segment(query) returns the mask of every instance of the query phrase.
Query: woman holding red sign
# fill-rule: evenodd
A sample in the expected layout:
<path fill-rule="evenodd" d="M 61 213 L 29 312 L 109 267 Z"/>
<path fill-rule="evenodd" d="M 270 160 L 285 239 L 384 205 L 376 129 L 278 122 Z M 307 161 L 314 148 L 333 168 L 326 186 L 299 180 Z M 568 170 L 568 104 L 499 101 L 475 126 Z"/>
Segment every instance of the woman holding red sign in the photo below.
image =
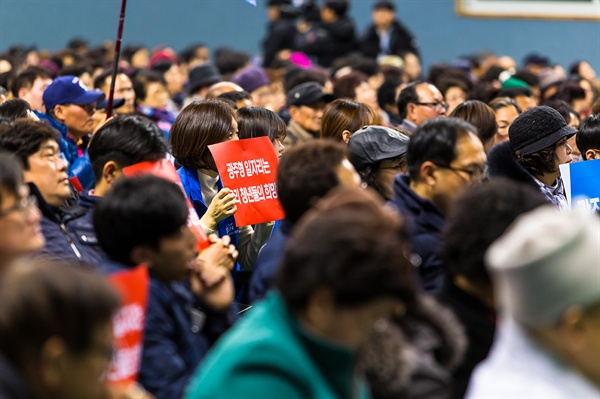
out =
<path fill-rule="evenodd" d="M 257 225 L 255 230 L 250 226 L 237 227 L 233 216 L 237 211 L 235 194 L 229 188 L 224 188 L 218 173 L 216 164 L 208 148 L 209 145 L 238 139 L 238 125 L 235 119 L 235 110 L 220 100 L 204 100 L 192 103 L 183 109 L 174 122 L 169 136 L 173 155 L 182 166 L 178 171 L 186 194 L 196 210 L 207 233 L 217 233 L 221 237 L 229 234 L 232 243 L 238 248 L 239 253 L 238 262 L 243 270 L 252 270 L 259 250 L 269 237 L 274 224 L 268 223 Z"/>

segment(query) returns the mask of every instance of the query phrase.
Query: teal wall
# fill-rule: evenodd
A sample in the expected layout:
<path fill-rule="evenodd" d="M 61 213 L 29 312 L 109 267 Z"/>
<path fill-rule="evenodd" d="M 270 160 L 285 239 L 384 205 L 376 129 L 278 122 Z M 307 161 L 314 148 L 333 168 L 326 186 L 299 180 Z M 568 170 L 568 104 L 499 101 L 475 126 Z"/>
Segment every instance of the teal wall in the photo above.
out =
<path fill-rule="evenodd" d="M 453 0 L 396 0 L 399 16 L 418 38 L 426 64 L 442 60 L 450 60 L 458 55 L 472 53 L 486 49 L 521 60 L 526 53 L 534 51 L 547 55 L 555 62 L 566 66 L 576 59 L 586 59 L 600 74 L 600 22 L 462 18 L 456 15 Z M 258 52 L 265 31 L 266 17 L 264 8 L 265 0 L 258 0 L 259 6 L 254 8 L 242 0 L 129 0 L 124 33 L 124 43 L 140 42 L 149 46 L 168 44 L 177 50 L 192 42 L 204 42 L 213 48 L 224 45 L 254 53 Z M 70 38 L 78 35 L 88 39 L 93 45 L 105 40 L 114 40 L 120 5 L 119 0 L 0 0 L 0 52 L 13 44 L 20 43 L 55 50 L 62 48 Z M 351 13 L 361 33 L 369 22 L 372 0 L 352 0 Z"/>

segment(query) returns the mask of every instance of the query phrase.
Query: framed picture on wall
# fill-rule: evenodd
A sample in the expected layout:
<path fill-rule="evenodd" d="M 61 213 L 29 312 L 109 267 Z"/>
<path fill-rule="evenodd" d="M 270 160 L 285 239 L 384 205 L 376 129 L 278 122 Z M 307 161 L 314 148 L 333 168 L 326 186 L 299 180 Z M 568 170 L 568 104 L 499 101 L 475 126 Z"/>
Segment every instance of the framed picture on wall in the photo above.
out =
<path fill-rule="evenodd" d="M 580 20 L 600 20 L 600 0 L 529 0 L 525 1 L 515 0 L 456 0 L 456 8 L 458 15 L 468 17 L 509 18 L 536 19 L 557 19 Z"/>

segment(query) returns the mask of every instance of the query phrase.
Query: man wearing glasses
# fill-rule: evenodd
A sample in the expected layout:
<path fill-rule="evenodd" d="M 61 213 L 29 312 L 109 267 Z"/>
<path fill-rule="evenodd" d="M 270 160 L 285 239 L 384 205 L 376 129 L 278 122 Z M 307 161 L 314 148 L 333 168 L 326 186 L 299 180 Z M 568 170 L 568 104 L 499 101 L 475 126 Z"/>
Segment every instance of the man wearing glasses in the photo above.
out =
<path fill-rule="evenodd" d="M 410 84 L 401 91 L 397 103 L 399 115 L 403 120 L 399 127 L 412 133 L 423 123 L 428 120 L 441 116 L 445 116 L 448 109 L 448 105 L 444 100 L 443 96 L 439 90 L 433 85 L 426 82 L 419 81 Z"/>
<path fill-rule="evenodd" d="M 425 123 L 416 130 L 408 143 L 407 160 L 409 174 L 398 175 L 394 182 L 394 194 L 390 204 L 406 217 L 412 225 L 413 236 L 412 241 L 413 250 L 421 259 L 418 271 L 418 277 L 424 290 L 432 294 L 439 293 L 444 280 L 445 270 L 438 253 L 441 242 L 441 234 L 451 202 L 468 186 L 481 182 L 486 174 L 486 155 L 481 141 L 475 133 L 475 128 L 470 124 L 456 118 L 439 118 Z"/>
<path fill-rule="evenodd" d="M 61 155 L 68 164 L 68 172 L 70 177 L 76 177 L 84 190 L 92 187 L 94 181 L 90 163 L 87 154 L 87 145 L 94 126 L 93 116 L 95 109 L 96 102 L 103 100 L 106 96 L 100 91 L 88 90 L 76 76 L 63 76 L 55 79 L 52 83 L 44 92 L 42 96 L 47 113 L 41 117 L 52 127 L 60 133 L 61 137 L 59 142 Z"/>

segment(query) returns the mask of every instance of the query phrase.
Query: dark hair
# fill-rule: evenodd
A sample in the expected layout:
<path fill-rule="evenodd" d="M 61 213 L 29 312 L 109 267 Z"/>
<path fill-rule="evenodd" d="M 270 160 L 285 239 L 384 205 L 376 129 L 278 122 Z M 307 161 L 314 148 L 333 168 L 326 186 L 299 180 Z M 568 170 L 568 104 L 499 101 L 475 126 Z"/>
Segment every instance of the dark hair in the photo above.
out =
<path fill-rule="evenodd" d="M 475 127 L 466 121 L 456 118 L 449 117 L 445 118 L 437 118 L 427 121 L 418 127 L 411 137 L 408 145 L 407 154 L 407 160 L 408 168 L 411 180 L 416 181 L 420 181 L 420 170 L 421 166 L 425 161 L 429 161 L 445 165 L 449 165 L 457 158 L 457 151 L 456 144 L 458 139 L 465 136 L 470 132 L 476 133 Z"/>
<path fill-rule="evenodd" d="M 164 77 L 164 74 L 174 65 L 173 61 L 167 59 L 163 59 L 155 62 L 150 69 L 150 70 L 158 73 L 162 76 Z"/>
<path fill-rule="evenodd" d="M 152 248 L 158 248 L 160 239 L 175 234 L 187 221 L 189 210 L 182 190 L 177 184 L 155 176 L 148 175 L 142 177 L 121 179 L 112 187 L 97 205 L 94 212 L 94 225 L 99 245 L 111 259 L 125 265 L 132 266 L 131 251 L 138 246 L 148 246 Z"/>
<path fill-rule="evenodd" d="M 300 68 L 296 68 L 289 71 L 284 75 L 284 91 L 287 93 L 293 88 L 301 84 L 311 82 L 316 82 L 323 86 L 327 83 L 327 77 L 325 74 L 315 70 L 305 70 Z"/>
<path fill-rule="evenodd" d="M 355 90 L 357 87 L 363 83 L 368 83 L 368 76 L 360 71 L 354 71 L 343 76 L 336 81 L 334 85 L 333 94 L 335 98 L 339 99 L 343 98 L 350 99 L 355 99 L 356 95 Z"/>
<path fill-rule="evenodd" d="M 342 141 L 342 134 L 345 129 L 353 133 L 367 125 L 374 125 L 379 124 L 379 117 L 368 105 L 350 100 L 346 99 L 338 99 L 327 105 L 323 113 L 321 125 L 321 138 L 327 138 Z"/>
<path fill-rule="evenodd" d="M 594 114 L 596 115 L 591 115 L 582 120 L 579 126 L 579 130 L 576 136 L 576 144 L 584 160 L 587 160 L 585 152 L 590 149 L 595 149 L 600 150 L 600 114 Z"/>
<path fill-rule="evenodd" d="M 494 178 L 487 182 L 471 187 L 453 202 L 447 217 L 442 240 L 441 255 L 451 276 L 463 276 L 477 285 L 490 286 L 491 282 L 490 277 L 484 265 L 484 255 L 487 249 L 496 239 L 500 237 L 518 216 L 542 205 L 547 204 L 547 200 L 540 192 L 527 185 L 504 178 Z"/>
<path fill-rule="evenodd" d="M 387 10 L 393 12 L 395 12 L 395 6 L 393 2 L 391 1 L 385 0 L 382 0 L 378 1 L 374 4 L 372 9 L 375 10 Z"/>
<path fill-rule="evenodd" d="M 309 209 L 313 206 L 316 200 L 326 195 L 331 189 L 339 184 L 338 169 L 343 160 L 347 158 L 346 147 L 339 143 L 328 141 L 315 140 L 286 149 L 280 160 L 277 177 L 277 189 L 279 198 L 288 220 L 294 223 Z"/>
<path fill-rule="evenodd" d="M 142 101 L 146 99 L 148 85 L 152 83 L 160 83 L 166 88 L 167 85 L 163 75 L 155 71 L 147 70 L 141 70 L 135 77 L 132 82 L 135 93 L 136 98 L 136 102 Z"/>
<path fill-rule="evenodd" d="M 197 51 L 202 48 L 206 48 L 206 45 L 202 43 L 195 43 L 197 44 L 192 44 L 188 46 L 179 52 L 177 56 L 179 64 L 180 63 L 188 64 L 186 63 L 188 63 L 195 58 L 196 58 Z"/>
<path fill-rule="evenodd" d="M 572 105 L 572 101 L 580 99 L 585 99 L 586 96 L 585 91 L 579 84 L 579 83 L 573 80 L 567 80 L 558 86 L 556 93 L 549 98 L 551 99 L 562 100 Z"/>
<path fill-rule="evenodd" d="M 571 115 L 576 116 L 579 120 L 579 115 L 573 108 L 573 107 L 566 102 L 562 100 L 554 99 L 548 99 L 539 104 L 542 105 L 548 106 L 554 109 L 559 112 L 567 124 L 571 124 Z"/>
<path fill-rule="evenodd" d="M 19 163 L 14 155 L 0 150 L 0 204 L 2 204 L 5 195 L 16 197 L 19 195 L 19 188 L 23 182 L 23 172 Z"/>
<path fill-rule="evenodd" d="M 488 105 L 493 109 L 495 113 L 497 111 L 500 109 L 511 106 L 514 107 L 518 114 L 519 114 L 523 113 L 520 107 L 514 100 L 514 99 L 507 97 L 497 97 L 490 101 Z"/>
<path fill-rule="evenodd" d="M 11 83 L 11 91 L 15 99 L 19 97 L 18 93 L 21 88 L 31 89 L 36 79 L 40 78 L 43 79 L 52 79 L 52 76 L 48 70 L 44 68 L 36 66 L 31 66 L 19 73 L 14 78 Z"/>
<path fill-rule="evenodd" d="M 362 73 L 369 77 L 376 75 L 381 72 L 380 67 L 376 60 L 371 58 L 365 57 L 358 57 L 352 61 L 351 65 L 350 65 L 353 71 L 363 72 Z"/>
<path fill-rule="evenodd" d="M 234 73 L 242 68 L 247 65 L 250 58 L 248 54 L 228 48 L 220 48 L 215 51 L 215 65 L 219 71 L 221 75 L 230 75 Z"/>
<path fill-rule="evenodd" d="M 235 109 L 237 109 L 237 101 L 248 100 L 252 99 L 251 94 L 246 91 L 228 91 L 230 92 L 223 93 L 216 97 L 218 99 L 226 102 L 230 105 Z"/>
<path fill-rule="evenodd" d="M 325 0 L 322 6 L 331 10 L 339 17 L 344 17 L 347 12 L 349 7 L 349 3 L 348 0 Z"/>
<path fill-rule="evenodd" d="M 123 60 L 128 62 L 129 63 L 130 63 L 133 56 L 138 52 L 142 50 L 146 50 L 146 47 L 140 44 L 129 44 L 123 49 L 122 54 Z"/>
<path fill-rule="evenodd" d="M 444 97 L 446 99 L 447 92 L 450 88 L 457 87 L 464 91 L 468 96 L 471 89 L 472 84 L 464 80 L 452 77 L 443 77 L 438 80 L 436 85 Z"/>
<path fill-rule="evenodd" d="M 472 124 L 477 129 L 475 132 L 484 144 L 494 137 L 498 130 L 494 110 L 483 102 L 476 100 L 470 100 L 458 105 L 451 114 L 450 116 L 464 120 Z"/>
<path fill-rule="evenodd" d="M 238 125 L 238 134 L 240 139 L 268 136 L 272 143 L 278 138 L 281 142 L 285 139 L 287 132 L 287 127 L 284 121 L 275 113 L 265 108 L 259 107 L 244 107 L 237 110 L 236 117 Z"/>
<path fill-rule="evenodd" d="M 20 118 L 26 118 L 31 108 L 28 102 L 22 99 L 14 98 L 15 99 L 8 100 L 0 105 L 0 117 L 13 121 Z"/>
<path fill-rule="evenodd" d="M 205 168 L 216 171 L 216 164 L 207 146 L 224 141 L 232 131 L 232 122 L 235 115 L 234 109 L 222 101 L 215 99 L 209 99 L 191 103 L 182 110 L 173 123 L 169 136 L 173 155 L 182 166 L 195 169 Z"/>
<path fill-rule="evenodd" d="M 67 66 L 65 66 L 62 70 L 60 74 L 60 76 L 64 76 L 71 75 L 75 76 L 80 77 L 86 73 L 88 73 L 92 76 L 93 71 L 91 67 L 86 64 L 80 63 L 76 63 L 78 64 L 74 64 Z"/>
<path fill-rule="evenodd" d="M 535 86 L 539 87 L 540 83 L 540 80 L 538 76 L 530 71 L 525 69 L 522 69 L 517 71 L 511 76 L 522 81 L 528 85 L 529 86 Z"/>
<path fill-rule="evenodd" d="M 398 87 L 403 84 L 401 78 L 386 78 L 377 91 L 377 98 L 378 104 L 383 110 L 385 107 L 387 105 L 395 106 L 397 98 L 396 93 Z"/>
<path fill-rule="evenodd" d="M 8 151 L 14 154 L 19 160 L 25 171 L 29 169 L 28 158 L 40 150 L 41 145 L 48 140 L 53 140 L 59 143 L 59 133 L 50 127 L 42 123 L 26 119 L 18 119 L 11 125 L 0 130 L 0 149 Z"/>
<path fill-rule="evenodd" d="M 331 290 L 336 305 L 340 307 L 353 307 L 379 298 L 390 297 L 398 298 L 410 306 L 416 297 L 411 265 L 407 257 L 408 242 L 403 223 L 399 215 L 384 207 L 382 201 L 371 192 L 349 187 L 339 187 L 324 198 L 300 221 L 293 231 L 276 278 L 276 286 L 291 312 L 297 313 L 305 309 L 312 294 L 319 288 Z"/>
<path fill-rule="evenodd" d="M 104 71 L 94 79 L 94 88 L 102 90 L 107 83 L 109 78 L 111 77 L 113 72 L 112 69 L 109 69 Z M 127 76 L 129 76 L 125 73 L 126 72 L 118 68 L 117 75 L 117 76 L 123 74 Z"/>
<path fill-rule="evenodd" d="M 104 165 L 111 160 L 116 162 L 120 168 L 147 161 L 154 161 L 164 158 L 168 150 L 168 144 L 163 132 L 150 120 L 141 116 L 118 116 L 106 123 L 95 133 L 89 145 L 88 152 L 96 182 L 101 181 Z"/>
<path fill-rule="evenodd" d="M 416 81 L 409 84 L 402 89 L 398 97 L 397 105 L 399 117 L 402 119 L 405 119 L 407 115 L 407 107 L 409 103 L 414 103 L 419 102 L 419 97 L 416 90 L 418 86 L 426 82 L 420 81 Z"/>
<path fill-rule="evenodd" d="M 119 305 L 119 296 L 100 274 L 65 262 L 38 259 L 7 270 L 0 282 L 0 352 L 8 358 L 18 369 L 22 370 L 39 360 L 40 351 L 45 342 L 52 337 L 59 337 L 72 354 L 82 354 L 91 349 L 93 342 L 93 335 L 98 328 L 108 324 Z"/>
<path fill-rule="evenodd" d="M 532 154 L 524 155 L 519 150 L 515 154 L 516 158 L 519 164 L 525 168 L 529 173 L 535 177 L 540 177 L 547 173 L 554 173 L 558 171 L 555 161 L 556 157 L 555 151 L 556 147 L 556 142 L 550 146 L 543 149 Z"/>

